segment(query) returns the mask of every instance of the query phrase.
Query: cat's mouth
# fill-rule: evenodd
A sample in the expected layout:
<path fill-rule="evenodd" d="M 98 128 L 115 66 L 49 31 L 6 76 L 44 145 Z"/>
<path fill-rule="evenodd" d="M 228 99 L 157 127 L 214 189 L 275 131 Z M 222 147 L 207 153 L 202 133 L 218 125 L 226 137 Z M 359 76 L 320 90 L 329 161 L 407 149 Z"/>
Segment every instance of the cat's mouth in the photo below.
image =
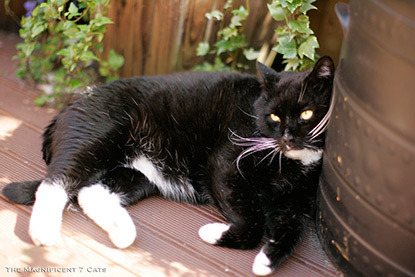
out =
<path fill-rule="evenodd" d="M 289 142 L 282 140 L 280 140 L 278 144 L 279 146 L 280 151 L 285 154 L 286 153 L 290 151 L 296 151 L 304 149 L 302 148 L 304 147 L 300 147 L 294 144 L 294 142 Z"/>
<path fill-rule="evenodd" d="M 323 151 L 320 149 L 313 149 L 300 145 L 296 145 L 292 142 L 288 143 L 281 142 L 281 144 L 279 145 L 281 153 L 288 158 L 294 160 L 296 160 L 300 161 L 303 165 L 309 165 L 319 161 L 321 159 Z"/>
<path fill-rule="evenodd" d="M 279 147 L 281 153 L 283 154 L 287 157 L 293 159 L 297 159 L 298 156 L 305 150 L 304 147 L 295 146 L 293 143 L 290 143 L 280 142 Z"/>

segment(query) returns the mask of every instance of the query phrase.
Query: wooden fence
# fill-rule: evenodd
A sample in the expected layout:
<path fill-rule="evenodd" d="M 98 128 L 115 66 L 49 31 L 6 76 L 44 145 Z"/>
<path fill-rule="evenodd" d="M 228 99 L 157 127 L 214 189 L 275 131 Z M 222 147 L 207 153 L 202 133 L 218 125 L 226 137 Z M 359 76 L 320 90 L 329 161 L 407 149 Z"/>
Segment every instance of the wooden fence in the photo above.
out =
<path fill-rule="evenodd" d="M 112 2 L 108 15 L 115 23 L 108 27 L 104 44 L 106 49 L 113 49 L 125 56 L 125 64 L 119 73 L 124 77 L 138 75 L 148 75 L 163 74 L 180 71 L 187 70 L 202 62 L 202 58 L 196 56 L 196 49 L 200 41 L 214 41 L 220 25 L 216 22 L 209 22 L 204 14 L 215 9 L 222 10 L 226 0 L 117 0 Z M 271 41 L 274 31 L 275 24 L 268 12 L 265 0 L 250 0 L 250 13 L 244 30 L 248 43 L 258 49 L 265 41 Z M 246 0 L 235 0 L 233 5 L 237 9 L 241 4 L 246 5 Z"/>
<path fill-rule="evenodd" d="M 216 22 L 209 22 L 204 14 L 216 9 L 222 10 L 226 0 L 112 0 L 108 15 L 115 23 L 108 26 L 104 42 L 105 49 L 113 49 L 125 56 L 125 64 L 120 71 L 122 77 L 141 75 L 165 74 L 180 71 L 189 70 L 196 65 L 203 62 L 203 58 L 196 56 L 196 49 L 200 41 L 214 42 L 220 25 Z M 338 2 L 348 2 L 348 0 L 319 0 L 314 3 L 319 9 L 309 12 L 311 25 L 317 36 L 320 44 L 319 54 L 330 55 L 336 62 L 338 56 L 342 39 L 342 32 L 334 12 L 334 5 Z M 248 43 L 257 50 L 267 43 L 272 45 L 276 23 L 271 17 L 266 6 L 269 0 L 250 0 L 250 13 L 245 25 L 244 30 Z M 19 20 L 25 13 L 23 6 L 24 0 L 10 0 L 10 8 L 15 16 L 15 20 L 5 12 L 4 0 L 0 0 L 0 29 L 17 30 Z M 234 0 L 233 7 L 237 8 L 241 5 L 246 6 L 246 0 Z M 229 13 L 225 21 L 229 21 Z"/>

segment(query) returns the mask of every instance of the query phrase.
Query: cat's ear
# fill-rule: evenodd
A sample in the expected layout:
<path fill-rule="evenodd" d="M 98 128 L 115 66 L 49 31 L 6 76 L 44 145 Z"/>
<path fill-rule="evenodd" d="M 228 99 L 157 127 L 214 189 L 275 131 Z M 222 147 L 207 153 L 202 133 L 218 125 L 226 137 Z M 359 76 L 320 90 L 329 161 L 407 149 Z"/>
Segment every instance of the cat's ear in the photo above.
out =
<path fill-rule="evenodd" d="M 258 76 L 263 83 L 267 85 L 272 81 L 274 82 L 278 80 L 278 74 L 276 71 L 269 67 L 257 61 L 257 68 Z"/>
<path fill-rule="evenodd" d="M 313 77 L 321 79 L 332 79 L 334 76 L 334 63 L 332 59 L 328 56 L 322 56 L 316 63 L 311 73 L 310 72 L 310 77 Z"/>

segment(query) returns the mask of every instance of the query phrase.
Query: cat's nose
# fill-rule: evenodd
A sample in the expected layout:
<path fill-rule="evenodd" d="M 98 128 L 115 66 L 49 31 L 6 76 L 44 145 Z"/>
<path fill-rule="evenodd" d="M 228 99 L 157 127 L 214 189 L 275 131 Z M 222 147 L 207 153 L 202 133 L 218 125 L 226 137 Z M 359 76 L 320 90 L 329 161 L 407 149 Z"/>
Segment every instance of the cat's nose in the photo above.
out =
<path fill-rule="evenodd" d="M 285 145 L 290 146 L 292 146 L 294 143 L 294 139 L 292 135 L 285 133 L 282 137 L 282 141 Z"/>

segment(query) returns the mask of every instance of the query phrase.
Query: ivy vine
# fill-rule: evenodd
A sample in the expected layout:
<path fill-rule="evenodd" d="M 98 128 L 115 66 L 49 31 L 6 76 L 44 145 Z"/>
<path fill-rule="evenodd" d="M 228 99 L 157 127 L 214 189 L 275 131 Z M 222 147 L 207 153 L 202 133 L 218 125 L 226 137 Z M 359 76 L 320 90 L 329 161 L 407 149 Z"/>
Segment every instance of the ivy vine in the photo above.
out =
<path fill-rule="evenodd" d="M 283 55 L 284 63 L 286 63 L 285 70 L 304 70 L 312 68 L 315 62 L 316 56 L 315 49 L 319 47 L 318 41 L 311 28 L 309 18 L 306 14 L 308 11 L 317 8 L 311 4 L 317 0 L 273 0 L 272 3 L 267 5 L 272 17 L 277 21 L 284 22 L 283 26 L 277 29 L 276 32 L 278 34 L 276 46 L 272 49 Z"/>
<path fill-rule="evenodd" d="M 317 0 L 273 0 L 267 4 L 268 10 L 273 19 L 279 22 L 279 28 L 275 30 L 277 37 L 275 44 L 272 50 L 282 55 L 283 61 L 286 65 L 284 70 L 296 70 L 300 71 L 312 68 L 316 60 L 316 53 L 315 49 L 319 47 L 317 38 L 310 27 L 309 17 L 305 14 L 309 11 L 317 8 L 311 4 Z M 246 41 L 243 31 L 244 25 L 249 14 L 249 1 L 246 1 L 246 5 L 232 10 L 232 0 L 228 0 L 223 7 L 223 12 L 215 10 L 205 15 L 207 19 L 221 22 L 216 41 L 212 47 L 208 42 L 201 42 L 198 46 L 196 53 L 199 56 L 214 55 L 214 63 L 205 62 L 194 69 L 196 70 L 220 71 L 237 70 L 243 70 L 248 69 L 247 61 L 256 60 L 259 52 L 250 47 Z M 224 17 L 229 11 L 233 13 L 228 26 L 224 26 Z"/>
<path fill-rule="evenodd" d="M 25 5 L 31 8 L 26 16 L 22 18 L 20 34 L 24 41 L 17 45 L 18 53 L 14 58 L 18 60 L 17 76 L 38 83 L 48 83 L 53 85 L 53 92 L 41 96 L 35 100 L 35 105 L 43 105 L 50 101 L 59 105 L 78 88 L 89 85 L 100 78 L 110 81 L 118 77 L 117 70 L 124 64 L 124 58 L 113 50 L 109 51 L 108 57 L 104 57 L 104 51 L 102 42 L 106 29 L 106 25 L 113 23 L 106 15 L 110 0 L 79 0 L 75 1 L 65 0 L 54 0 L 40 1 L 28 1 L 35 5 Z"/>

